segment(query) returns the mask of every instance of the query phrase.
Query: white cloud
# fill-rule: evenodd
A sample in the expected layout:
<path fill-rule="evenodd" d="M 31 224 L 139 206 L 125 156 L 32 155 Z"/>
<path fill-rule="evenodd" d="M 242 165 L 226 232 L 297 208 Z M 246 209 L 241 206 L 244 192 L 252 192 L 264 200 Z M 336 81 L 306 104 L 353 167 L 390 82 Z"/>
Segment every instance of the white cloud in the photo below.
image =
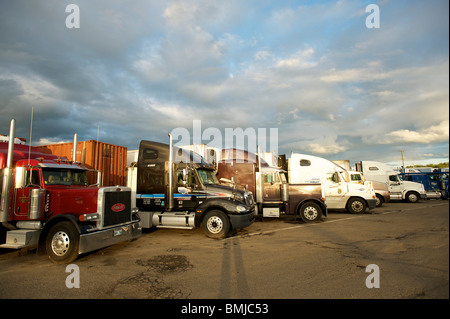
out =
<path fill-rule="evenodd" d="M 277 67 L 283 68 L 296 69 L 300 69 L 313 67 L 318 65 L 318 61 L 313 61 L 312 59 L 314 55 L 314 50 L 312 47 L 306 48 L 308 49 L 298 51 L 297 53 L 292 55 L 288 58 L 280 60 L 277 64 Z"/>
<path fill-rule="evenodd" d="M 342 82 L 362 82 L 380 80 L 386 79 L 392 75 L 385 72 L 381 72 L 374 68 L 353 68 L 351 69 L 345 69 L 341 70 L 331 69 L 326 74 L 321 76 L 320 79 L 325 82 L 333 82 L 337 83 Z"/>
<path fill-rule="evenodd" d="M 173 27 L 174 26 L 183 26 L 190 25 L 194 19 L 197 8 L 190 3 L 186 2 L 179 2 L 169 5 L 164 11 L 163 16 L 168 24 Z"/>
<path fill-rule="evenodd" d="M 407 130 L 407 129 L 393 131 L 386 134 L 385 138 L 379 143 L 383 144 L 404 143 L 419 143 L 424 144 L 440 142 L 445 142 L 449 140 L 449 121 L 447 120 L 435 125 L 416 131 Z"/>
<path fill-rule="evenodd" d="M 56 144 L 69 143 L 74 141 L 73 139 L 71 140 L 62 140 L 59 138 L 40 138 L 39 141 L 35 142 L 35 143 L 33 142 L 34 145 L 43 145 Z"/>
<path fill-rule="evenodd" d="M 309 151 L 314 154 L 328 155 L 333 154 L 337 154 L 345 151 L 348 150 L 348 147 L 339 145 L 335 143 L 330 144 L 316 143 L 310 143 L 308 146 Z"/>
<path fill-rule="evenodd" d="M 333 129 L 329 129 L 311 126 L 306 128 L 305 134 L 302 134 L 302 140 L 292 141 L 296 133 L 287 134 L 283 130 L 279 136 L 280 140 L 279 148 L 286 149 L 296 152 L 303 152 L 307 154 L 317 154 L 321 156 L 334 155 L 344 152 L 350 149 L 350 143 L 346 140 L 338 141 L 338 136 L 333 131 Z M 291 140 L 292 142 L 284 142 L 287 140 Z"/>
<path fill-rule="evenodd" d="M 272 54 L 267 50 L 262 50 L 255 53 L 255 60 L 258 61 L 265 61 L 272 57 Z"/>

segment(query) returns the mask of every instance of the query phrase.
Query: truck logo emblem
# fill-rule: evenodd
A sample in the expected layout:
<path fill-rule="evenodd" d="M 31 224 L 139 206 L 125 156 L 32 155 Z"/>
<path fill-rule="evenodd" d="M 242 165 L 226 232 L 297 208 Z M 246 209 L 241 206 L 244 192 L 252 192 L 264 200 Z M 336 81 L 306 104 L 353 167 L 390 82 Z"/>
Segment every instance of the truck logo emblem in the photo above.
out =
<path fill-rule="evenodd" d="M 28 202 L 28 197 L 24 195 L 23 194 L 20 198 L 19 196 L 19 201 L 22 203 Z"/>
<path fill-rule="evenodd" d="M 118 204 L 114 204 L 111 208 L 112 211 L 116 212 L 120 212 L 124 210 L 126 206 L 125 205 L 121 203 L 116 203 Z"/>

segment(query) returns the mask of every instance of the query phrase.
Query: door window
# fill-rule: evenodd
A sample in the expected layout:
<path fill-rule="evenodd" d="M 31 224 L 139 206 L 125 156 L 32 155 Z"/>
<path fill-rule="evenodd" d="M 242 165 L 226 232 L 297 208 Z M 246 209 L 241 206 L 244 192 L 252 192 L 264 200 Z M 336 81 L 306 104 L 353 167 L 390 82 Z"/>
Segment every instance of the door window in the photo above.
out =
<path fill-rule="evenodd" d="M 340 180 L 339 176 L 337 172 L 333 172 L 335 173 L 327 173 L 327 181 L 329 181 L 335 183 L 339 183 L 340 181 Z"/>

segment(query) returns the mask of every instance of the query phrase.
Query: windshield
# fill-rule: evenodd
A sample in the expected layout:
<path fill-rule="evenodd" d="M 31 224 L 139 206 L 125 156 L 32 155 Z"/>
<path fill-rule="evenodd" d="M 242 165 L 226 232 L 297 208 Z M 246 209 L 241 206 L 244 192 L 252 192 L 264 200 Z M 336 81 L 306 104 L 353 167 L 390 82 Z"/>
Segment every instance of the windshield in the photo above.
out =
<path fill-rule="evenodd" d="M 351 180 L 354 181 L 358 182 L 362 182 L 362 176 L 359 174 L 351 174 Z"/>
<path fill-rule="evenodd" d="M 80 185 L 87 186 L 88 182 L 87 181 L 86 171 L 77 169 L 67 169 L 51 168 L 47 168 L 43 170 L 44 184 L 47 185 Z"/>
<path fill-rule="evenodd" d="M 198 169 L 197 171 L 203 185 L 218 185 L 219 183 L 219 182 L 215 173 L 213 170 L 203 169 Z"/>
<path fill-rule="evenodd" d="M 400 179 L 398 175 L 390 175 L 389 178 L 390 181 L 393 182 L 400 182 Z"/>

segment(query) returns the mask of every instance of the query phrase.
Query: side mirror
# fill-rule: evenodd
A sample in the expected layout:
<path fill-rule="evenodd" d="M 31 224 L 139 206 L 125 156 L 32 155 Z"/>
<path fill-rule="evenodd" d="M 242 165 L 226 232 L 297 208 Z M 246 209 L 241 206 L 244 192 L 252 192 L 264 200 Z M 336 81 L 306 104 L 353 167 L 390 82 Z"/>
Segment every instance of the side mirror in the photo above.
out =
<path fill-rule="evenodd" d="M 178 193 L 183 194 L 188 194 L 188 189 L 185 187 L 178 187 Z"/>

